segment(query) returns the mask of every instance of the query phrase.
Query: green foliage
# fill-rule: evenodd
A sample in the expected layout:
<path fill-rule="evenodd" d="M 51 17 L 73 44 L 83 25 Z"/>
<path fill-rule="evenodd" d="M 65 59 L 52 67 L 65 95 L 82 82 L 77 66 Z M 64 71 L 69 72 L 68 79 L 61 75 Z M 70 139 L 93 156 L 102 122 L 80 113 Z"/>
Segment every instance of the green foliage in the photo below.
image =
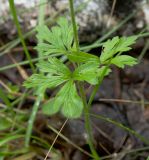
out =
<path fill-rule="evenodd" d="M 42 90 L 44 91 L 47 88 L 51 88 L 56 87 L 61 84 L 68 80 L 71 73 L 68 67 L 62 63 L 59 59 L 55 58 L 51 58 L 47 61 L 43 61 L 38 63 L 37 65 L 42 72 L 47 73 L 46 75 L 42 74 L 43 73 L 37 74 L 33 74 L 24 84 L 27 88 L 38 87 Z"/>
<path fill-rule="evenodd" d="M 16 123 L 15 122 L 14 120 L 13 122 L 14 114 L 10 114 L 10 111 L 9 113 L 4 111 L 3 109 L 0 113 L 0 131 L 5 130 L 7 130 L 11 128 L 12 126 L 15 127 L 17 126 L 17 123 Z M 20 123 L 25 120 L 26 117 L 24 116 L 26 115 L 20 114 L 16 115 L 15 116 L 15 117 L 16 122 L 18 122 Z M 2 117 L 1 115 L 2 112 Z"/>
<path fill-rule="evenodd" d="M 69 60 L 73 62 L 82 63 L 89 62 L 93 63 L 97 63 L 99 66 L 99 57 L 96 56 L 88 53 L 82 52 L 80 52 L 72 51 L 71 54 L 69 54 L 67 55 Z"/>
<path fill-rule="evenodd" d="M 33 74 L 24 84 L 24 86 L 28 87 L 26 88 L 38 87 L 43 89 L 43 90 L 47 88 L 51 88 L 56 87 L 62 83 L 66 81 L 67 80 L 62 79 L 64 78 L 60 76 L 53 76 L 49 75 L 45 76 L 42 74 Z"/>
<path fill-rule="evenodd" d="M 125 55 L 122 55 L 114 57 L 111 61 L 111 63 L 116 65 L 117 66 L 121 68 L 124 68 L 126 66 L 124 65 L 132 66 L 136 64 L 137 64 L 137 62 L 136 58 L 130 57 L 132 56 Z"/>
<path fill-rule="evenodd" d="M 55 104 L 53 105 L 59 105 L 57 104 L 61 105 L 62 109 L 62 111 L 63 115 L 69 118 L 75 118 L 80 117 L 81 113 L 82 113 L 83 105 L 81 100 L 77 93 L 76 87 L 73 81 L 70 80 L 70 81 L 65 84 L 60 90 L 57 95 L 55 100 Z"/>
<path fill-rule="evenodd" d="M 57 113 L 61 108 L 63 115 L 69 118 L 76 118 L 80 117 L 83 108 L 83 104 L 79 96 L 78 96 L 75 84 L 74 85 L 73 81 L 68 81 L 60 90 L 55 98 L 50 99 L 46 104 L 44 104 L 42 108 L 44 114 L 51 115 Z"/>
<path fill-rule="evenodd" d="M 118 36 L 116 37 L 115 37 L 111 40 L 109 40 L 104 43 L 103 44 L 103 48 L 104 48 L 102 52 L 100 57 L 100 61 L 103 63 L 111 58 L 118 53 L 124 52 L 128 51 L 132 49 L 130 46 L 130 45 L 134 44 L 137 38 L 137 36 L 123 37 L 119 38 Z"/>
<path fill-rule="evenodd" d="M 38 26 L 37 30 L 38 34 L 37 33 L 37 38 L 44 41 L 43 43 L 38 43 L 37 47 L 36 48 L 38 52 L 40 52 L 41 55 L 47 55 L 55 53 L 59 53 L 64 54 L 66 53 L 66 51 L 70 50 L 73 44 L 73 31 L 72 27 L 66 19 L 62 17 L 61 19 L 60 17 L 57 23 L 58 25 L 51 28 L 51 30 L 49 30 L 47 26 Z"/>
<path fill-rule="evenodd" d="M 75 80 L 81 81 L 83 80 L 93 85 L 99 84 L 98 83 L 98 73 L 97 75 L 99 65 L 98 64 L 89 62 L 90 63 L 85 63 L 77 67 L 73 73 L 73 76 Z"/>
<path fill-rule="evenodd" d="M 112 71 L 111 70 L 108 66 L 104 66 L 100 68 L 99 67 L 97 74 L 98 72 L 98 77 L 101 78 L 102 78 L 103 73 L 104 75 L 105 76 L 110 75 L 108 74 Z M 104 72 L 105 72 L 105 73 L 104 74 Z"/>
<path fill-rule="evenodd" d="M 7 85 L 11 91 L 12 92 L 8 93 L 8 98 L 12 100 L 16 98 L 13 94 L 14 92 L 18 92 L 19 90 L 19 86 L 15 85 L 13 85 L 10 83 L 7 84 Z"/>
<path fill-rule="evenodd" d="M 55 98 L 52 98 L 42 106 L 42 110 L 44 114 L 48 115 L 52 115 L 58 112 L 59 111 L 61 106 L 59 105 L 54 105 L 56 101 L 55 102 Z"/>
<path fill-rule="evenodd" d="M 55 58 L 50 58 L 49 58 L 47 63 L 47 61 L 43 61 L 37 64 L 37 65 L 41 71 L 46 73 L 46 72 L 52 75 L 57 75 L 61 76 L 59 75 L 64 76 L 69 76 L 71 72 L 70 71 L 68 67 L 62 63 L 59 59 Z"/>
<path fill-rule="evenodd" d="M 0 120 L 1 121 L 0 126 L 0 131 L 10 128 L 12 124 L 7 120 L 1 117 Z"/>
<path fill-rule="evenodd" d="M 106 76 L 111 72 L 110 65 L 113 64 L 121 68 L 125 68 L 125 65 L 132 66 L 137 64 L 137 60 L 131 56 L 125 55 L 121 55 L 122 53 L 130 50 L 131 48 L 130 46 L 136 42 L 137 36 L 123 37 L 119 38 L 118 36 L 114 38 L 103 43 L 103 50 L 100 57 L 87 53 L 81 51 L 77 51 L 73 47 L 73 32 L 72 25 L 64 18 L 60 18 L 57 23 L 57 26 L 52 27 L 50 31 L 47 26 L 41 26 L 37 28 L 38 33 L 37 38 L 43 40 L 43 43 L 39 43 L 36 48 L 42 55 L 49 55 L 55 53 L 65 54 L 73 67 L 70 71 L 69 67 L 57 58 L 50 57 L 47 61 L 42 61 L 36 64 L 39 69 L 41 73 L 37 74 L 33 74 L 24 84 L 27 88 L 39 88 L 40 92 L 44 92 L 47 88 L 54 88 L 59 86 L 60 89 L 56 95 L 43 105 L 42 109 L 43 113 L 48 115 L 52 115 L 60 111 L 65 117 L 72 118 L 77 118 L 81 116 L 83 108 L 83 103 L 78 93 L 77 88 L 78 81 L 84 82 L 84 81 L 92 85 L 96 85 Z"/>

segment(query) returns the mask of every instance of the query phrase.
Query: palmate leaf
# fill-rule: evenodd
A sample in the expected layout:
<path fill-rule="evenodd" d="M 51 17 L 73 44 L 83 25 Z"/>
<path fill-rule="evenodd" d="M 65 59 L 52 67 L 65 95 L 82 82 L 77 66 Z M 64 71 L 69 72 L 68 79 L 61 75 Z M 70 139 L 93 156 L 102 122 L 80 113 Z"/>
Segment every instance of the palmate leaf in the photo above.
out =
<path fill-rule="evenodd" d="M 55 53 L 59 53 L 59 55 L 65 54 L 63 52 L 65 51 L 60 48 L 53 47 L 52 45 L 44 43 L 38 43 L 36 47 L 34 48 L 41 54 L 39 55 L 44 55 L 42 56 L 51 54 Z"/>
<path fill-rule="evenodd" d="M 70 80 L 70 81 L 65 84 L 60 90 L 56 97 L 61 99 L 62 105 L 61 103 L 62 109 L 61 108 L 63 115 L 67 117 L 68 118 L 76 118 L 80 117 L 83 109 L 83 104 L 81 99 L 78 95 L 77 92 L 76 87 L 73 81 Z"/>
<path fill-rule="evenodd" d="M 81 99 L 78 95 L 74 96 L 68 97 L 70 98 L 66 101 L 64 101 L 64 103 L 62 107 L 62 111 L 61 109 L 63 115 L 68 118 L 79 118 L 81 116 L 83 108 L 83 103 Z"/>
<path fill-rule="evenodd" d="M 103 46 L 104 48 L 100 57 L 100 62 L 103 63 L 114 56 L 116 54 L 120 52 L 128 51 L 132 48 L 130 46 L 135 43 L 135 42 L 138 37 L 138 36 L 123 37 L 119 38 L 118 36 L 116 37 L 115 37 L 111 40 L 109 40 L 104 43 L 103 42 Z"/>
<path fill-rule="evenodd" d="M 68 20 L 66 18 L 62 17 L 60 18 L 59 18 L 58 22 L 57 22 L 59 26 L 61 29 L 61 34 L 64 46 L 68 49 L 70 49 L 72 45 L 73 41 L 73 28 L 71 24 L 69 24 Z"/>
<path fill-rule="evenodd" d="M 58 93 L 55 98 L 51 99 L 49 102 L 44 105 L 42 109 L 44 113 L 48 115 L 52 115 L 56 113 L 60 110 L 65 117 L 70 118 L 77 118 L 81 116 L 83 108 L 83 104 L 81 99 L 78 95 L 77 92 L 76 87 L 72 80 L 70 80 L 62 87 Z"/>
<path fill-rule="evenodd" d="M 114 57 L 111 61 L 111 64 L 115 64 L 117 66 L 121 68 L 124 68 L 126 66 L 124 65 L 132 66 L 138 63 L 137 60 L 137 59 L 127 55 L 122 55 Z"/>
<path fill-rule="evenodd" d="M 73 41 L 73 31 L 71 23 L 70 25 L 67 19 L 63 17 L 59 18 L 59 19 L 57 23 L 57 26 L 52 27 L 50 31 L 47 26 L 38 26 L 37 29 L 37 33 L 38 31 L 37 37 L 38 39 L 42 39 L 43 41 L 42 43 L 38 43 L 37 47 L 34 47 L 43 55 L 47 55 L 55 53 L 59 53 L 63 54 L 72 47 Z"/>
<path fill-rule="evenodd" d="M 39 73 L 41 74 L 34 74 L 25 81 L 24 86 L 26 86 L 28 88 L 34 88 L 38 87 L 43 89 L 56 87 L 61 84 L 69 80 L 71 73 L 68 67 L 65 65 L 58 59 L 54 57 L 55 58 L 49 58 L 48 62 L 46 61 L 42 61 L 37 64 L 37 65 L 39 68 L 43 73 L 47 73 L 46 75 Z"/>

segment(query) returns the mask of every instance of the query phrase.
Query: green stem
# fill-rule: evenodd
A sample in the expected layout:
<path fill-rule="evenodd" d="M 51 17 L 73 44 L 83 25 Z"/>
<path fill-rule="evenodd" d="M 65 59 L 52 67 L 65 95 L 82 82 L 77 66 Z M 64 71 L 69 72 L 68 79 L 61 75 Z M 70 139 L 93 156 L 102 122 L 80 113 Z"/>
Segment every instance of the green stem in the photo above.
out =
<path fill-rule="evenodd" d="M 28 124 L 25 140 L 25 146 L 28 147 L 29 145 L 30 139 L 32 132 L 33 127 L 35 118 L 38 111 L 38 109 L 42 100 L 43 96 L 43 93 L 40 93 L 37 98 L 34 104 L 33 109 L 31 113 L 31 115 L 29 119 Z M 39 17 L 38 21 L 39 25 L 43 25 L 44 23 L 44 12 L 46 4 L 42 6 L 40 6 L 39 11 Z M 40 3 L 46 3 L 47 0 L 40 0 Z M 41 39 L 39 39 L 39 43 L 40 43 L 44 40 Z M 38 54 L 39 59 L 40 57 L 44 57 L 40 54 Z"/>
<path fill-rule="evenodd" d="M 103 80 L 108 68 L 110 63 L 105 67 L 105 68 L 102 73 L 98 83 L 97 86 L 96 84 L 92 92 L 88 102 L 88 107 L 90 108 L 91 105 L 98 90 Z"/>
<path fill-rule="evenodd" d="M 73 4 L 73 0 L 69 0 L 70 11 L 72 24 L 73 25 L 74 39 L 76 47 L 76 50 L 79 51 L 79 40 L 78 36 L 77 27 L 75 19 L 75 16 Z"/>
<path fill-rule="evenodd" d="M 40 0 L 40 3 L 45 3 L 45 4 L 39 7 L 39 13 L 38 20 L 38 24 L 39 26 L 43 26 L 45 22 L 44 18 L 45 14 L 45 9 L 47 0 Z M 39 38 L 38 41 L 38 43 L 43 43 L 43 39 Z M 38 52 L 38 57 L 42 57 L 44 56 L 40 53 L 42 52 Z M 41 59 L 39 62 L 42 61 Z"/>
<path fill-rule="evenodd" d="M 33 72 L 35 72 L 35 69 L 33 64 L 31 60 L 30 54 L 29 53 L 24 39 L 23 36 L 20 25 L 18 20 L 15 6 L 14 1 L 15 0 L 9 0 L 10 9 L 15 23 L 18 33 L 20 39 L 25 53 L 27 58 L 29 61 L 30 66 Z"/>
<path fill-rule="evenodd" d="M 33 126 L 34 121 L 37 113 L 38 111 L 38 109 L 40 105 L 40 103 L 43 97 L 43 94 L 40 94 L 37 98 L 37 99 L 33 107 L 30 118 L 28 122 L 28 123 L 25 139 L 25 146 L 28 147 L 29 145 L 30 140 L 32 132 Z"/>
<path fill-rule="evenodd" d="M 85 127 L 88 134 L 88 136 L 87 141 L 90 148 L 91 152 L 92 153 L 95 160 L 100 160 L 100 158 L 97 153 L 95 149 L 93 144 L 94 140 L 93 134 L 92 133 L 92 129 L 91 125 L 90 118 L 89 106 L 88 106 L 85 94 L 84 89 L 82 85 L 80 85 L 80 89 L 79 87 L 80 91 L 81 97 L 83 101 L 85 116 Z"/>
<path fill-rule="evenodd" d="M 40 0 L 39 4 L 41 4 L 43 5 L 40 5 L 39 10 L 38 23 L 38 25 L 43 25 L 45 22 L 44 17 L 45 19 L 45 8 L 47 4 L 47 0 Z"/>
<path fill-rule="evenodd" d="M 82 100 L 83 100 L 84 109 L 85 113 L 85 127 L 88 134 L 88 143 L 91 151 L 93 155 L 95 160 L 100 160 L 100 158 L 97 153 L 94 147 L 93 143 L 94 139 L 92 133 L 92 129 L 90 121 L 89 110 L 89 108 L 87 102 L 85 93 L 84 89 L 83 84 L 80 84 L 79 82 L 79 88 Z M 79 41 L 77 27 L 75 19 L 75 16 L 73 4 L 73 0 L 69 0 L 70 10 L 71 15 L 71 19 L 73 27 L 74 39 L 76 47 L 76 49 L 79 53 L 80 48 L 79 47 Z"/>
<path fill-rule="evenodd" d="M 25 61 L 19 62 L 16 64 L 11 64 L 0 68 L 0 71 L 3 71 L 9 69 L 14 68 L 19 65 L 22 65 L 20 66 L 28 64 L 30 62 L 27 60 Z M 42 56 L 44 57 L 40 57 L 32 59 L 32 62 L 36 62 L 40 60 L 46 59 L 49 57 L 47 56 Z M 51 57 L 60 56 L 62 55 L 62 53 L 58 54 L 60 53 L 56 54 L 58 53 L 54 54 L 52 54 Z"/>

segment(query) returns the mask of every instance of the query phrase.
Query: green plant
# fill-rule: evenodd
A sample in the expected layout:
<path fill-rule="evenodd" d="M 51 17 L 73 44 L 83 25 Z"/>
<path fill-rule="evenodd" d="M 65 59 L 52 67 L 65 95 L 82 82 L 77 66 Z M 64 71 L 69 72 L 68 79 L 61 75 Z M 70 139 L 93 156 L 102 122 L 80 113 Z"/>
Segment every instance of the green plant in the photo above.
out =
<path fill-rule="evenodd" d="M 77 91 L 77 82 L 87 82 L 92 85 L 97 85 L 100 80 L 111 72 L 110 65 L 114 64 L 115 65 L 123 69 L 125 65 L 133 66 L 133 65 L 137 64 L 137 59 L 134 58 L 128 55 L 122 55 L 122 53 L 130 50 L 131 49 L 130 45 L 134 44 L 138 36 L 123 37 L 119 38 L 118 36 L 114 38 L 103 43 L 103 49 L 101 54 L 99 57 L 91 54 L 80 51 L 77 52 L 74 46 L 73 35 L 73 31 L 72 26 L 65 18 L 61 17 L 58 21 L 58 25 L 53 27 L 50 31 L 46 26 L 42 26 L 37 29 L 38 33 L 36 37 L 44 40 L 44 42 L 38 44 L 36 48 L 38 52 L 42 53 L 44 55 L 51 55 L 54 53 L 61 53 L 61 55 L 65 55 L 72 64 L 73 66 L 73 71 L 70 70 L 68 65 L 64 63 L 59 59 L 55 57 L 49 57 L 47 61 L 44 60 L 36 64 L 39 69 L 41 73 L 37 74 L 34 74 L 29 78 L 25 81 L 24 85 L 28 88 L 38 88 L 37 94 L 40 92 L 44 93 L 47 88 L 53 88 L 61 86 L 59 91 L 55 97 L 50 99 L 43 107 L 44 113 L 51 115 L 57 113 L 60 109 L 65 117 L 70 118 L 77 118 L 81 116 L 83 108 L 83 104 L 82 100 Z"/>
<path fill-rule="evenodd" d="M 91 127 L 89 119 L 89 109 L 97 90 L 106 75 L 107 76 L 111 71 L 110 66 L 115 65 L 118 67 L 123 69 L 125 65 L 132 66 L 137 64 L 137 59 L 132 57 L 128 55 L 122 55 L 122 53 L 131 50 L 131 45 L 134 44 L 138 36 L 122 37 L 115 37 L 101 44 L 103 47 L 101 55 L 97 56 L 86 52 L 80 51 L 79 43 L 73 8 L 72 0 L 70 0 L 70 5 L 72 25 L 65 17 L 58 18 L 57 25 L 53 27 L 49 30 L 47 26 L 43 25 L 37 27 L 37 38 L 40 40 L 36 48 L 39 53 L 44 56 L 49 56 L 48 60 L 43 60 L 36 64 L 41 73 L 34 74 L 23 84 L 28 88 L 34 88 L 37 95 L 42 95 L 40 99 L 42 98 L 47 88 L 54 88 L 59 87 L 58 93 L 45 104 L 43 105 L 42 109 L 44 114 L 52 115 L 60 111 L 61 111 L 64 116 L 68 118 L 78 118 L 82 115 L 83 107 L 85 112 L 86 128 L 88 132 L 89 136 L 88 142 L 95 159 L 100 159 L 96 153 L 92 143 L 93 140 L 91 132 Z M 93 92 L 92 92 L 89 100 L 87 102 L 84 87 L 84 82 L 94 86 Z M 52 56 L 54 54 L 58 54 L 67 58 L 70 64 L 62 62 L 62 60 Z"/>

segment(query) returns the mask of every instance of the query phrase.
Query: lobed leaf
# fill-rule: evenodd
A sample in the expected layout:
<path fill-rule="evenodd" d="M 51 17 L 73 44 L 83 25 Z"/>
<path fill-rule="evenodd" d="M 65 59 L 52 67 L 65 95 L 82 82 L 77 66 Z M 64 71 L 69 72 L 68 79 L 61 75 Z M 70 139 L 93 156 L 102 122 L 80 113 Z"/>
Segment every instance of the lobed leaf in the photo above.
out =
<path fill-rule="evenodd" d="M 96 56 L 88 53 L 82 52 L 78 52 L 72 51 L 71 53 L 67 55 L 69 60 L 73 62 L 82 63 L 88 62 L 97 63 L 99 64 L 99 57 Z"/>
<path fill-rule="evenodd" d="M 60 110 L 61 105 L 60 104 L 56 105 L 57 104 L 54 105 L 56 99 L 54 98 L 51 99 L 46 103 L 42 106 L 42 112 L 47 115 L 52 115 L 56 113 Z"/>
<path fill-rule="evenodd" d="M 42 110 L 44 114 L 48 115 L 52 115 L 56 113 L 60 110 L 65 117 L 70 118 L 77 118 L 81 116 L 83 108 L 83 104 L 81 99 L 78 95 L 77 92 L 76 87 L 72 80 L 66 82 L 62 88 L 60 90 L 55 97 L 56 98 L 53 98 L 49 101 L 43 105 Z"/>
<path fill-rule="evenodd" d="M 57 96 L 60 97 L 61 97 L 61 102 L 63 102 L 62 107 L 62 111 L 63 115 L 67 117 L 68 118 L 76 118 L 80 117 L 83 109 L 83 104 L 81 98 L 78 96 L 75 84 L 74 85 L 73 81 L 70 81 L 68 82 L 62 87 Z"/>
<path fill-rule="evenodd" d="M 124 68 L 126 66 L 124 65 L 132 66 L 138 63 L 137 60 L 137 59 L 127 55 L 122 55 L 114 57 L 111 61 L 111 63 L 116 65 L 117 66 L 121 68 Z"/>
<path fill-rule="evenodd" d="M 111 40 L 107 40 L 107 41 L 103 43 L 103 48 L 104 48 L 102 52 L 100 57 L 100 61 L 103 62 L 112 57 L 115 53 L 115 47 L 119 42 L 119 37 L 117 36 L 115 37 Z"/>
<path fill-rule="evenodd" d="M 73 28 L 71 24 L 69 24 L 67 19 L 63 17 L 60 17 L 58 21 L 58 25 L 60 26 L 61 30 L 61 34 L 63 42 L 63 43 L 67 49 L 70 49 L 72 45 L 73 41 Z"/>
<path fill-rule="evenodd" d="M 65 79 L 61 76 L 50 76 L 52 75 L 46 76 L 42 74 L 34 74 L 26 80 L 23 85 L 27 88 L 37 88 L 35 87 L 43 88 L 43 89 L 56 87 L 61 84 L 65 82 L 67 80 Z"/>
<path fill-rule="evenodd" d="M 128 51 L 132 49 L 130 46 L 135 43 L 138 37 L 139 36 L 132 36 L 128 37 L 121 37 L 119 40 L 119 42 L 116 48 L 116 51 L 114 52 L 124 52 Z"/>
<path fill-rule="evenodd" d="M 62 17 L 58 20 L 57 25 L 57 26 L 52 27 L 50 31 L 47 26 L 43 25 L 44 26 L 38 26 L 37 29 L 38 34 L 37 35 L 37 39 L 39 39 L 43 40 L 43 42 L 38 44 L 35 48 L 42 55 L 48 55 L 54 53 L 58 53 L 65 54 L 67 50 L 68 50 L 72 47 L 73 43 L 73 30 L 72 25 L 69 24 L 67 19 L 63 17 Z"/>
<path fill-rule="evenodd" d="M 59 49 L 52 46 L 52 45 L 44 43 L 39 43 L 35 48 L 41 55 L 45 55 L 45 56 L 53 53 L 57 53 L 64 54 L 64 49 L 63 51 L 60 47 Z"/>
<path fill-rule="evenodd" d="M 58 59 L 54 57 L 55 58 L 49 58 L 47 63 L 47 61 L 42 61 L 37 64 L 38 68 L 39 66 L 40 71 L 45 72 L 43 73 L 48 73 L 56 75 L 67 76 L 68 76 L 72 73 L 71 72 L 68 67 L 64 64 Z"/>
<path fill-rule="evenodd" d="M 68 100 L 64 102 L 62 109 L 62 113 L 65 117 L 70 118 L 79 118 L 81 116 L 83 108 L 83 103 L 80 97 L 78 96 L 73 96 L 75 97 L 70 97 Z"/>
<path fill-rule="evenodd" d="M 97 73 L 98 69 L 98 64 L 94 63 L 86 63 L 84 64 L 83 64 L 79 66 L 77 67 L 79 68 L 76 68 L 73 74 L 73 76 L 74 80 L 83 81 L 85 81 L 93 85 L 97 84 L 98 82 L 98 77 Z"/>
<path fill-rule="evenodd" d="M 103 47 L 104 47 L 103 51 L 100 57 L 101 64 L 102 63 L 103 63 L 114 56 L 115 54 L 127 51 L 128 51 L 132 48 L 130 46 L 135 43 L 135 42 L 138 37 L 138 36 L 123 37 L 119 38 L 118 36 L 116 37 L 115 37 L 111 40 L 109 40 L 104 43 L 103 42 Z"/>

